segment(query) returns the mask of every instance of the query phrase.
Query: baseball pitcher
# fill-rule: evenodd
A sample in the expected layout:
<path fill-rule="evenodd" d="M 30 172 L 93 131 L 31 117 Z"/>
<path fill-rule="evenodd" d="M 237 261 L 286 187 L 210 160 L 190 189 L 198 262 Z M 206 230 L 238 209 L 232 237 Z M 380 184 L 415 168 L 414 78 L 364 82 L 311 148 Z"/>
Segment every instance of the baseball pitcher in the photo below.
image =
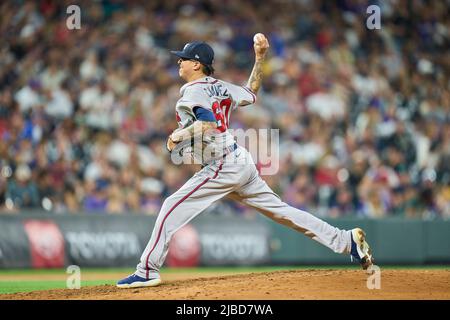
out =
<path fill-rule="evenodd" d="M 180 98 L 176 104 L 176 116 L 179 127 L 168 138 L 166 147 L 172 155 L 188 156 L 202 164 L 202 169 L 195 174 L 177 191 L 165 200 L 158 215 L 151 237 L 141 257 L 135 273 L 117 282 L 119 288 L 149 287 L 159 285 L 161 281 L 159 270 L 163 264 L 168 251 L 169 242 L 174 233 L 193 219 L 213 203 L 225 197 L 231 198 L 255 209 L 273 220 L 299 231 L 337 253 L 348 254 L 359 262 L 364 270 L 374 263 L 372 254 L 362 229 L 342 230 L 332 226 L 309 213 L 287 205 L 274 193 L 260 176 L 248 151 L 237 144 L 228 130 L 231 112 L 238 111 L 240 107 L 248 106 L 255 103 L 257 93 L 262 83 L 262 65 L 269 46 L 268 39 L 259 32 L 254 38 L 255 63 L 246 86 L 240 86 L 217 79 L 212 76 L 214 72 L 213 65 L 214 53 L 212 48 L 204 42 L 192 42 L 185 45 L 182 51 L 170 51 L 178 57 L 179 75 L 186 82 L 180 90 Z"/>

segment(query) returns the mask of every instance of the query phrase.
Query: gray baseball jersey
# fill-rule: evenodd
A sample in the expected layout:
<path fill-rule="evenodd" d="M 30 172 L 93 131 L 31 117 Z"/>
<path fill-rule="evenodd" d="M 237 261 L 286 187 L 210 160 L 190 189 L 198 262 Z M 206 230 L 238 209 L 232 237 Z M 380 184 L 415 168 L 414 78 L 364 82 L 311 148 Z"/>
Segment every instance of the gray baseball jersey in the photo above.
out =
<path fill-rule="evenodd" d="M 239 86 L 208 76 L 186 84 L 180 90 L 181 97 L 176 104 L 176 116 L 179 127 L 179 129 L 187 127 L 195 121 L 194 107 L 199 107 L 211 111 L 216 119 L 217 129 L 209 133 L 201 134 L 200 145 L 193 145 L 189 148 L 184 148 L 183 152 L 190 152 L 198 163 L 208 163 L 212 160 L 221 158 L 235 142 L 234 137 L 229 133 L 228 128 L 230 120 L 231 112 L 239 106 L 246 106 L 252 104 L 256 101 L 256 96 L 251 90 L 245 87 Z"/>
<path fill-rule="evenodd" d="M 189 222 L 213 203 L 225 197 L 238 201 L 255 209 L 270 218 L 278 222 L 301 232 L 338 253 L 350 253 L 351 247 L 351 231 L 341 230 L 332 226 L 309 213 L 290 206 L 282 201 L 270 188 L 260 176 L 253 162 L 250 153 L 244 148 L 237 145 L 218 159 L 213 159 L 199 171 L 190 178 L 181 188 L 165 200 L 158 216 L 150 239 L 142 255 L 136 271 L 137 275 L 148 279 L 160 277 L 159 272 L 167 254 L 169 241 L 174 233 Z M 207 140 L 206 143 L 215 143 L 220 139 L 227 147 L 235 146 L 234 137 L 227 131 L 231 112 L 239 106 L 249 105 L 255 103 L 257 97 L 247 88 L 238 86 L 211 77 L 207 77 L 186 84 L 180 89 L 181 97 L 176 105 L 177 119 L 180 127 L 184 127 L 196 119 L 192 110 L 196 105 L 214 112 L 219 130 L 216 134 L 215 139 Z"/>

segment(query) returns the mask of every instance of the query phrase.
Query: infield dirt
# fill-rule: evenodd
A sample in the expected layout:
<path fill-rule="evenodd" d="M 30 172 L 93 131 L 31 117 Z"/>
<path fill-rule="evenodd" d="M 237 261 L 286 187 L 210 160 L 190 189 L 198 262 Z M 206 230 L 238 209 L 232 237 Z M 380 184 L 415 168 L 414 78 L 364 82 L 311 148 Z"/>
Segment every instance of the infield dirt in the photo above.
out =
<path fill-rule="evenodd" d="M 152 300 L 193 300 L 197 299 L 216 300 L 280 300 L 353 299 L 357 300 L 378 299 L 433 299 L 450 299 L 450 269 L 440 270 L 403 270 L 399 269 L 381 270 L 381 289 L 368 289 L 367 284 L 370 275 L 361 270 L 321 270 L 297 270 L 239 274 L 235 275 L 191 274 L 171 274 L 163 275 L 163 284 L 157 287 L 133 289 L 119 289 L 112 285 L 85 287 L 76 290 L 60 289 L 0 295 L 0 299 L 15 299 L 62 300 L 66 299 L 89 300 L 105 300 L 109 299 L 122 300 L 128 299 L 133 300 L 147 299 Z M 105 279 L 105 274 L 89 274 L 89 279 Z M 115 278 L 119 279 L 127 275 L 121 274 L 108 274 L 108 279 Z"/>

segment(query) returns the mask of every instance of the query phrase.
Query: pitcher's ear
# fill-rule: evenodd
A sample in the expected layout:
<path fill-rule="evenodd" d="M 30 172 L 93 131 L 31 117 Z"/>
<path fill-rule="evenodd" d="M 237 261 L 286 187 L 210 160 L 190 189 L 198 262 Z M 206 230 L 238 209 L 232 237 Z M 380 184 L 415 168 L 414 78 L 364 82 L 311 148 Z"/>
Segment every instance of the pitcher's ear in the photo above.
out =
<path fill-rule="evenodd" d="M 202 64 L 200 62 L 193 60 L 194 64 L 195 63 L 194 67 L 193 67 L 195 71 L 197 71 L 201 69 L 202 68 Z"/>

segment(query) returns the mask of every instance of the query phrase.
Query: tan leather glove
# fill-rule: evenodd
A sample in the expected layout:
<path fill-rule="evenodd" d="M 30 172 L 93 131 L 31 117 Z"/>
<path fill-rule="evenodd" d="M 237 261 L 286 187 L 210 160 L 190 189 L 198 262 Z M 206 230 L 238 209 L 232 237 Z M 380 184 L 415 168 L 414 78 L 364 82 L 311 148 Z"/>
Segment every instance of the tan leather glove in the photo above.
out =
<path fill-rule="evenodd" d="M 166 143 L 166 147 L 169 152 L 173 152 L 172 151 L 178 143 L 178 142 L 173 141 L 171 137 L 172 136 L 169 136 L 167 141 Z"/>

